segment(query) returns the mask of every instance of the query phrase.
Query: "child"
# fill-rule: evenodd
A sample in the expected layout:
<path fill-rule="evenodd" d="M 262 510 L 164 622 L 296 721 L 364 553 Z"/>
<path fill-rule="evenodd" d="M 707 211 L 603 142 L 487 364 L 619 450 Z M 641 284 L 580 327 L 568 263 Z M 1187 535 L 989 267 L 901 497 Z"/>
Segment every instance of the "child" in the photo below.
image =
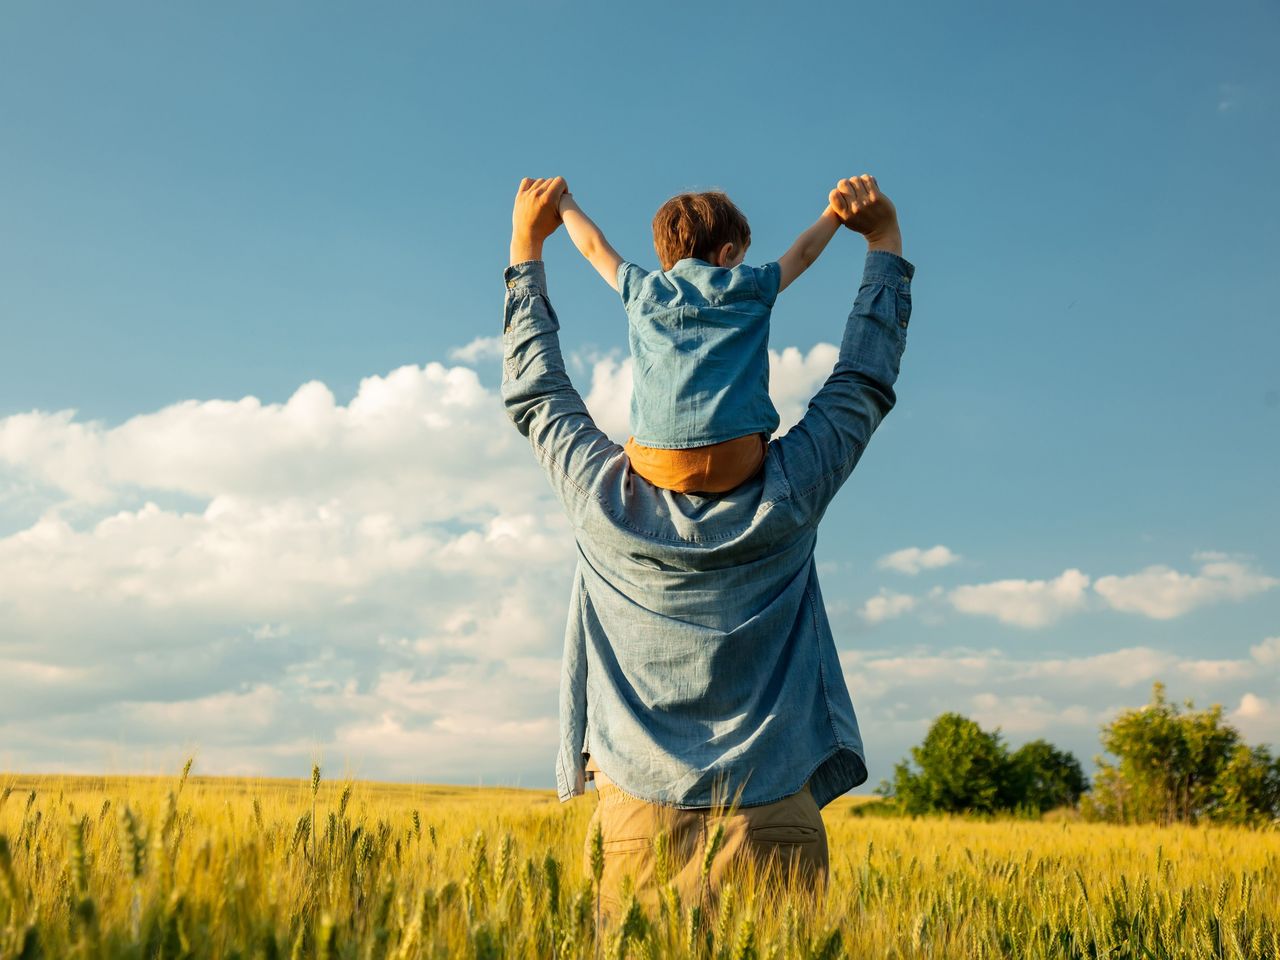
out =
<path fill-rule="evenodd" d="M 577 249 L 622 297 L 629 320 L 629 340 L 633 360 L 632 433 L 625 448 L 635 472 L 656 486 L 683 493 L 722 493 L 753 477 L 763 463 L 768 438 L 780 421 L 768 394 L 769 374 L 767 348 L 770 311 L 777 296 L 814 262 L 842 223 L 830 205 L 779 260 L 757 268 L 742 264 L 752 236 L 746 218 L 722 191 L 680 194 L 664 203 L 653 219 L 654 246 L 663 270 L 650 272 L 622 259 L 567 191 L 558 206 L 565 226 Z"/>

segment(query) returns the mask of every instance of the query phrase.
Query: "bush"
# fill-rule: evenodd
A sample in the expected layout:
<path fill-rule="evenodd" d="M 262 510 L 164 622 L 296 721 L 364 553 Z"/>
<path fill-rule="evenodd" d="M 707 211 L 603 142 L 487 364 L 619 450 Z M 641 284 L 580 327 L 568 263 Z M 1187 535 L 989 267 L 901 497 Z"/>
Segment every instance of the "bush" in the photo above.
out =
<path fill-rule="evenodd" d="M 1058 749 L 1045 740 L 1034 740 L 1023 745 L 1012 755 L 1010 784 L 1015 805 L 1039 812 L 1065 806 L 1074 807 L 1089 786 L 1080 764 L 1073 754 Z"/>
<path fill-rule="evenodd" d="M 1058 806 L 1075 804 L 1088 785 L 1077 758 L 1042 740 L 1029 742 L 1010 755 L 998 732 L 985 731 L 975 722 L 956 713 L 945 713 L 935 720 L 921 745 L 911 750 L 916 770 L 905 760 L 896 765 L 893 785 L 882 784 L 881 792 L 892 796 L 898 809 L 911 814 L 934 812 L 992 813 L 1017 810 L 1032 815 Z"/>

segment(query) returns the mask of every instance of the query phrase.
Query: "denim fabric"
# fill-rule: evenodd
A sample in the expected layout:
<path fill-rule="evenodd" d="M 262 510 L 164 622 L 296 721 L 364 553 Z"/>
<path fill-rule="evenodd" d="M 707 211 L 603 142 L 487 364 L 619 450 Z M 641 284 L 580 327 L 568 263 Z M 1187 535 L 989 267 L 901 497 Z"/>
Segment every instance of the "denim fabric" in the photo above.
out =
<path fill-rule="evenodd" d="M 578 559 L 569 608 L 562 671 L 557 787 L 561 800 L 583 792 L 586 751 L 622 791 L 641 799 L 687 808 L 715 805 L 719 783 L 741 791 L 742 805 L 766 804 L 796 793 L 808 781 L 819 807 L 867 779 L 863 745 L 826 614 L 813 557 L 818 525 L 831 499 L 856 465 L 871 435 L 895 402 L 894 388 L 909 321 L 911 264 L 888 252 L 871 251 L 833 370 L 798 424 L 769 446 L 762 472 L 726 494 L 703 496 L 659 489 L 635 475 L 622 448 L 597 428 L 565 370 L 542 262 L 530 261 L 506 268 L 503 393 L 507 414 L 530 442 L 574 528 Z"/>
<path fill-rule="evenodd" d="M 769 396 L 768 336 L 770 314 L 780 283 L 780 265 L 719 267 L 689 257 L 677 262 L 670 270 L 649 272 L 633 263 L 623 262 L 617 270 L 618 288 L 628 315 L 629 339 L 634 368 L 630 423 L 636 442 L 653 448 L 678 449 L 713 444 L 754 433 L 772 434 L 780 422 Z"/>

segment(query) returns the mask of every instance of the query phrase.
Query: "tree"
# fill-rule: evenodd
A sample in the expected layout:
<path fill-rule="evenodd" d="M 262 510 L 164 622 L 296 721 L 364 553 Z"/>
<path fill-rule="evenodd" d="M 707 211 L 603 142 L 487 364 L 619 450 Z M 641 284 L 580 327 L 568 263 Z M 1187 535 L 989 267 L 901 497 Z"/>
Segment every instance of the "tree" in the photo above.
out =
<path fill-rule="evenodd" d="M 1218 779 L 1216 803 L 1210 813 L 1211 818 L 1218 822 L 1246 825 L 1260 825 L 1280 816 L 1280 758 L 1273 759 L 1265 747 L 1250 748 L 1243 744 L 1237 744 Z"/>
<path fill-rule="evenodd" d="M 1022 806 L 1035 811 L 1044 811 L 1063 806 L 1074 806 L 1089 786 L 1080 764 L 1074 755 L 1058 749 L 1045 740 L 1033 740 L 1020 747 L 1010 758 L 1011 774 L 1009 778 L 1010 793 L 1009 806 Z"/>
<path fill-rule="evenodd" d="M 1151 703 L 1135 710 L 1124 711 L 1102 729 L 1102 746 L 1117 759 L 1114 764 L 1099 758 L 1092 796 L 1085 806 L 1086 812 L 1098 818 L 1127 822 L 1172 822 L 1227 818 L 1242 822 L 1276 811 L 1275 771 L 1266 750 L 1251 751 L 1240 742 L 1239 732 L 1223 721 L 1221 705 L 1198 711 L 1190 700 L 1185 703 L 1185 713 L 1166 699 L 1164 684 L 1154 683 Z"/>
<path fill-rule="evenodd" d="M 921 745 L 910 750 L 919 772 L 913 771 L 905 759 L 895 767 L 894 793 L 900 805 L 909 813 L 974 811 L 992 812 L 1008 805 L 1010 765 L 1007 749 L 1001 742 L 999 734 L 985 731 L 975 722 L 955 713 L 944 713 L 935 719 Z"/>

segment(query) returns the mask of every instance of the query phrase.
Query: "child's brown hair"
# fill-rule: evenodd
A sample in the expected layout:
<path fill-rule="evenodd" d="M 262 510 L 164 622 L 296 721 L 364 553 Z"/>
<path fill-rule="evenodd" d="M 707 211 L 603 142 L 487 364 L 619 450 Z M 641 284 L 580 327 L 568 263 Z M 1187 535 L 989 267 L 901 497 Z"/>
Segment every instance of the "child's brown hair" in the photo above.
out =
<path fill-rule="evenodd" d="M 679 260 L 691 257 L 711 262 L 717 251 L 726 243 L 733 243 L 743 250 L 749 245 L 751 237 L 749 225 L 745 217 L 723 191 L 710 191 L 697 193 L 683 193 L 671 198 L 660 207 L 653 219 L 654 245 L 663 270 L 669 269 Z"/>

